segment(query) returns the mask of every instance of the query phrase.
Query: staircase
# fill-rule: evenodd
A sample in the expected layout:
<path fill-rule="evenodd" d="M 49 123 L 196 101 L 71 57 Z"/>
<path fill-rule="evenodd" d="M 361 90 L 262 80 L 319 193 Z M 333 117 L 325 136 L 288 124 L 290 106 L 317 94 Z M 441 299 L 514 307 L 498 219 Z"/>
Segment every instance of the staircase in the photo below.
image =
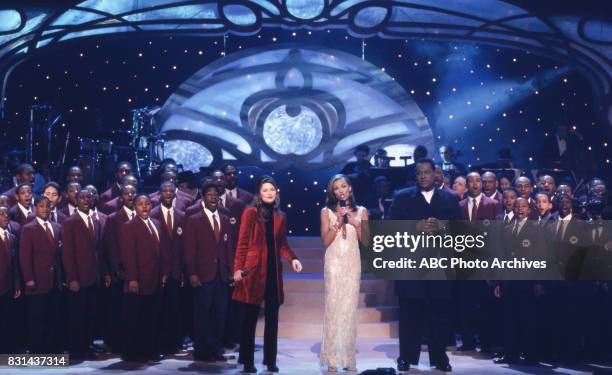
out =
<path fill-rule="evenodd" d="M 324 307 L 324 281 L 323 277 L 324 263 L 324 250 L 320 237 L 289 237 L 289 244 L 303 265 L 302 273 L 296 274 L 291 270 L 289 265 L 284 262 L 283 266 L 284 290 L 285 300 L 279 311 L 279 338 L 322 338 Z M 368 275 L 362 273 L 358 310 L 358 338 L 386 338 L 397 337 L 397 308 L 396 299 L 393 294 L 392 283 L 388 281 L 375 279 Z M 257 326 L 257 336 L 263 336 L 264 325 L 262 315 Z"/>

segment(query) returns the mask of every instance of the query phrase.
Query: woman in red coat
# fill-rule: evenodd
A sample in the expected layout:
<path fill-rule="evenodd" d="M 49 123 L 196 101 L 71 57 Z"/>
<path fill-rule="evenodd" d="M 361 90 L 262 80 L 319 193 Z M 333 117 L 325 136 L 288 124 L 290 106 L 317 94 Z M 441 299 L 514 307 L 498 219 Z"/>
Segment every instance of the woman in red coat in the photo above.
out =
<path fill-rule="evenodd" d="M 300 272 L 303 267 L 288 245 L 286 235 L 286 215 L 280 211 L 280 199 L 276 182 L 270 177 L 264 175 L 258 184 L 253 206 L 245 209 L 242 215 L 240 230 L 234 264 L 234 278 L 235 284 L 233 299 L 245 303 L 245 314 L 242 331 L 239 362 L 244 365 L 243 373 L 255 373 L 254 360 L 255 331 L 261 303 L 265 301 L 264 358 L 262 363 L 267 366 L 268 372 L 279 372 L 276 363 L 279 306 L 283 303 L 283 294 L 281 257 L 291 262 L 294 272 Z"/>

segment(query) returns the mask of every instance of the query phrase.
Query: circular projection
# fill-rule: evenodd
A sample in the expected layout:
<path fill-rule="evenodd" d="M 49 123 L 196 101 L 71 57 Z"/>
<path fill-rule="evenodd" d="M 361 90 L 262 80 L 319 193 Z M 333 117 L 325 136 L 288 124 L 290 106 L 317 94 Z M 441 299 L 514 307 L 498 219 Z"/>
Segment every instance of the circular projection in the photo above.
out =
<path fill-rule="evenodd" d="M 276 152 L 283 155 L 295 154 L 298 155 L 304 155 L 312 151 L 320 144 L 322 137 L 322 127 L 321 122 L 317 115 L 311 110 L 302 106 L 293 109 L 288 111 L 286 106 L 282 106 L 274 109 L 264 121 L 263 130 L 263 134 L 264 140 L 269 147 Z"/>
<path fill-rule="evenodd" d="M 206 167 L 212 164 L 213 156 L 211 152 L 205 147 L 198 143 L 186 140 L 167 140 L 164 144 L 164 157 L 174 159 L 178 164 L 182 164 L 184 170 L 188 171 L 198 172 L 200 167 Z"/>
<path fill-rule="evenodd" d="M 374 150 L 382 147 L 406 151 L 406 145 L 423 145 L 433 152 L 433 137 L 427 119 L 409 94 L 380 68 L 349 54 L 336 50 L 295 45 L 276 45 L 271 47 L 241 51 L 214 62 L 197 72 L 177 89 L 168 99 L 158 114 L 158 123 L 163 123 L 161 131 L 167 135 L 167 139 L 183 139 L 201 144 L 212 153 L 212 160 L 206 159 L 206 163 L 220 164 L 230 159 L 234 164 L 258 166 L 270 170 L 281 169 L 291 165 L 306 169 L 321 169 L 345 162 L 353 156 L 353 148 L 364 143 Z"/>

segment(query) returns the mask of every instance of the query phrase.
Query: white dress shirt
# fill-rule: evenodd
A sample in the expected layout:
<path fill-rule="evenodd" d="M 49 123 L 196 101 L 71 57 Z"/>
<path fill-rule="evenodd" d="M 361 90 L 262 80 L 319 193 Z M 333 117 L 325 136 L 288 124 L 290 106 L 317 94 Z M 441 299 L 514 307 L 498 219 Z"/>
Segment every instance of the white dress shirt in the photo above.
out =
<path fill-rule="evenodd" d="M 45 221 L 41 219 L 37 216 L 36 219 L 37 222 L 42 226 L 43 230 L 47 231 L 47 225 L 45 224 L 48 224 L 48 226 L 52 234 L 53 238 L 55 238 L 55 234 L 53 228 L 53 227 L 49 221 Z"/>
<path fill-rule="evenodd" d="M 31 212 L 31 209 L 25 207 L 20 204 L 22 203 L 17 203 L 18 208 L 23 214 L 26 218 Z"/>
<path fill-rule="evenodd" d="M 216 220 L 219 226 L 219 230 L 221 226 L 219 217 L 218 210 L 216 210 L 213 212 L 206 208 L 204 208 L 204 212 L 208 218 L 212 228 L 214 229 L 214 225 L 213 218 Z"/>
<path fill-rule="evenodd" d="M 433 190 L 427 191 L 421 190 L 421 193 L 425 199 L 428 204 L 430 204 L 434 193 L 435 189 L 431 189 Z"/>
<path fill-rule="evenodd" d="M 123 206 L 123 208 L 128 216 L 129 219 L 133 219 L 131 218 L 135 217 L 135 213 L 134 210 L 131 210 L 125 206 Z"/>
<path fill-rule="evenodd" d="M 173 225 L 175 221 L 174 216 L 174 205 L 170 208 L 165 207 L 162 203 L 161 205 L 160 205 L 163 217 L 163 220 L 167 227 L 167 219 L 168 213 L 169 211 L 170 215 Z"/>

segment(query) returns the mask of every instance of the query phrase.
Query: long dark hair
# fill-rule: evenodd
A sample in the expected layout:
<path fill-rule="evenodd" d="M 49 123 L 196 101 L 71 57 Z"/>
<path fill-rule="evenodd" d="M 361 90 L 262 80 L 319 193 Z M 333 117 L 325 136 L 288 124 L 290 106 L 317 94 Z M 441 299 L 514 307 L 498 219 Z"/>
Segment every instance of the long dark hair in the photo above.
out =
<path fill-rule="evenodd" d="M 349 178 L 342 174 L 335 174 L 330 180 L 327 187 L 326 205 L 330 210 L 335 211 L 337 205 L 339 201 L 336 197 L 333 191 L 333 186 L 335 182 L 342 179 L 346 182 L 349 187 L 352 187 L 352 185 Z M 347 206 L 353 212 L 357 210 L 354 197 L 352 189 L 346 202 Z"/>
<path fill-rule="evenodd" d="M 258 218 L 263 221 L 267 221 L 271 218 L 269 216 L 274 210 L 280 215 L 282 215 L 282 211 L 280 209 L 280 197 L 278 185 L 274 179 L 267 175 L 262 176 L 257 185 L 253 200 L 252 206 L 257 209 Z M 273 185 L 277 192 L 275 200 L 270 211 L 264 207 L 265 203 L 261 200 L 260 193 L 261 188 L 265 183 L 269 183 Z"/>

